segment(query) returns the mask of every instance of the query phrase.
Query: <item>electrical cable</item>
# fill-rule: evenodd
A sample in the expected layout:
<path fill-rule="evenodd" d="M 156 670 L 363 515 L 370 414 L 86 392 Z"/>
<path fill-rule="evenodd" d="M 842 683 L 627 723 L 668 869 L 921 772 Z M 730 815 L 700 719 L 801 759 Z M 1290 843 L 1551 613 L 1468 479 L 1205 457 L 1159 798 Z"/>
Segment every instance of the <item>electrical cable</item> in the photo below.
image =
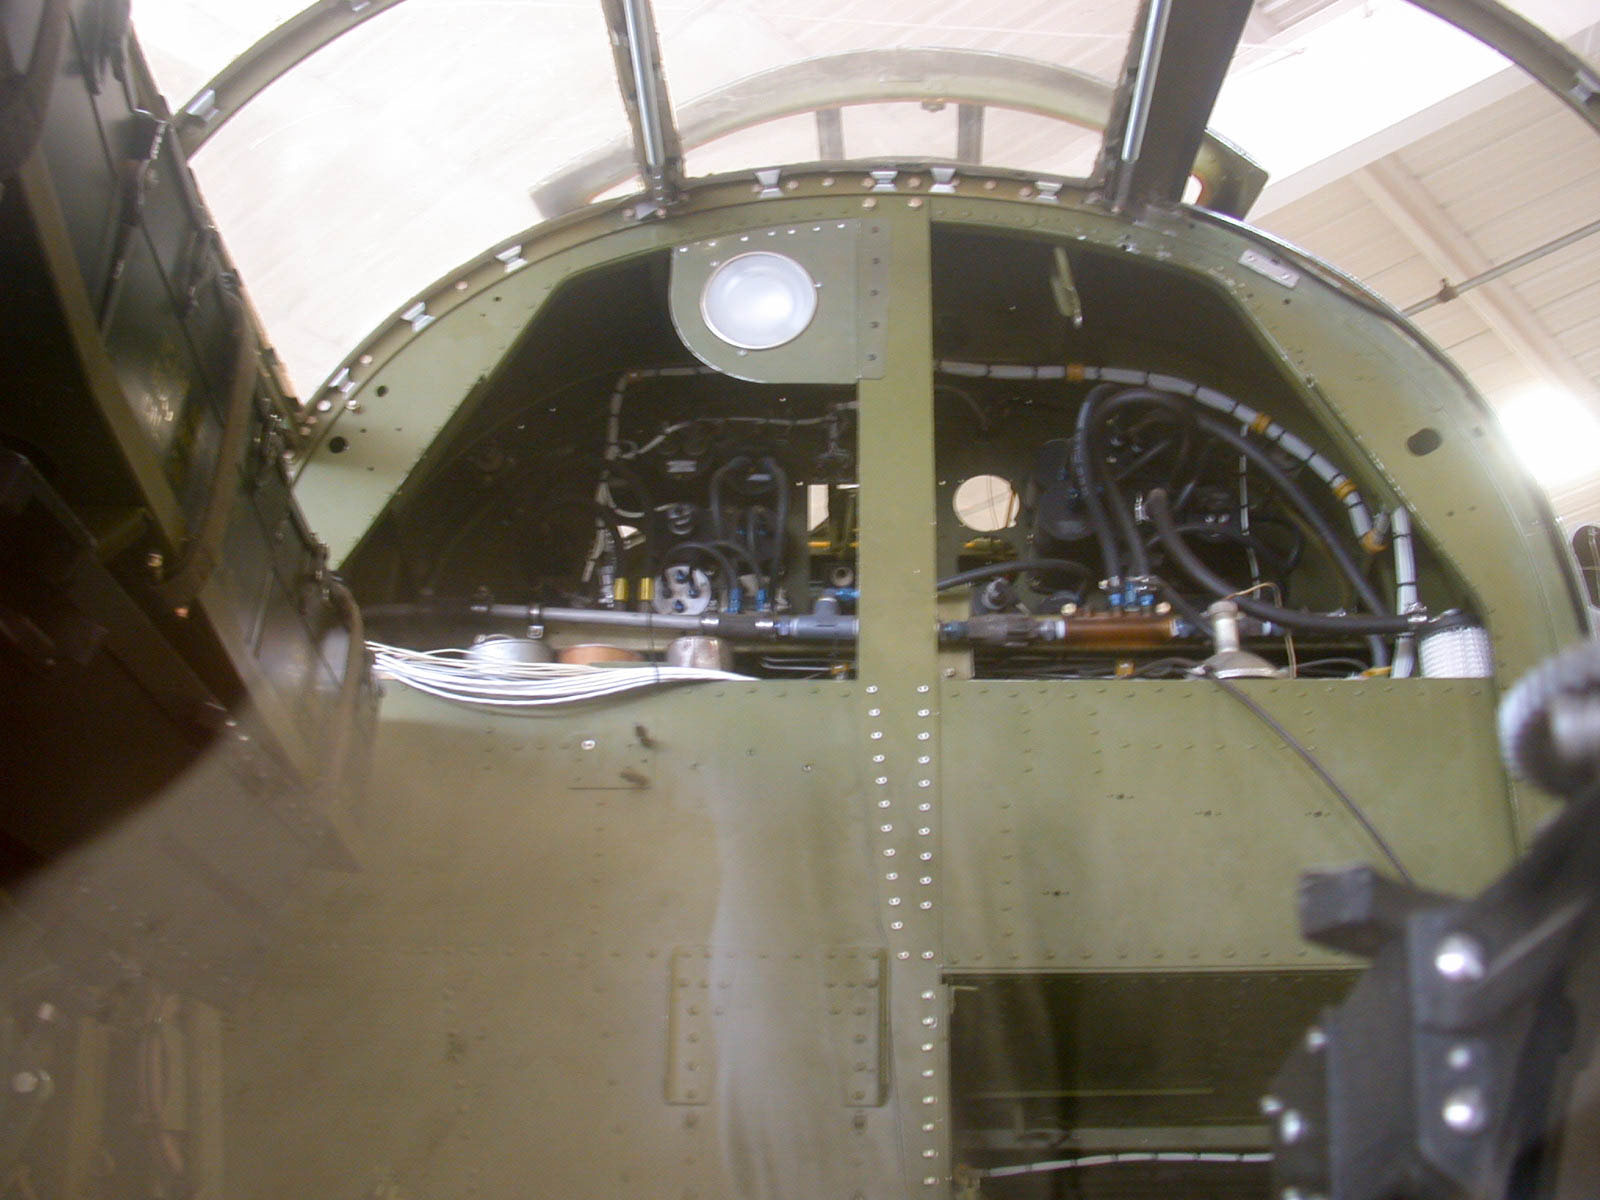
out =
<path fill-rule="evenodd" d="M 1269 713 L 1239 687 L 1202 664 L 1200 674 L 1213 682 L 1275 733 L 1290 749 L 1294 751 L 1336 796 L 1383 854 L 1404 882 L 1415 885 L 1415 880 L 1389 844 L 1353 797 L 1337 782 L 1310 750 Z"/>
<path fill-rule="evenodd" d="M 385 677 L 431 695 L 459 703 L 499 708 L 543 707 L 601 699 L 635 689 L 667 684 L 721 681 L 745 681 L 749 677 L 730 672 L 653 664 L 630 667 L 542 663 L 512 663 L 480 661 L 459 649 L 419 651 L 369 641 L 376 670 Z"/>

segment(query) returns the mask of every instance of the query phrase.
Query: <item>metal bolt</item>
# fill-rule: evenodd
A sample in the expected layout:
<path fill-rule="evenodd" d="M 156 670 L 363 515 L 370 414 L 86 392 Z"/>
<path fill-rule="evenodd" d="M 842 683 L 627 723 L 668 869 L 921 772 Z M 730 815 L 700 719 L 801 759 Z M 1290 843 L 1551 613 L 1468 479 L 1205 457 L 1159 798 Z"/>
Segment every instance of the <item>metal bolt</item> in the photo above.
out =
<path fill-rule="evenodd" d="M 12 1090 L 18 1094 L 25 1095 L 35 1092 L 41 1083 L 40 1075 L 34 1071 L 24 1070 L 14 1074 L 11 1080 Z"/>
<path fill-rule="evenodd" d="M 1308 1051 L 1315 1053 L 1322 1051 L 1327 1046 L 1328 1038 L 1324 1031 L 1319 1027 L 1313 1026 L 1308 1031 L 1305 1037 L 1305 1045 Z"/>
<path fill-rule="evenodd" d="M 1481 1089 L 1470 1087 L 1457 1090 L 1449 1095 L 1444 1102 L 1441 1115 L 1446 1126 L 1454 1132 L 1464 1135 L 1474 1134 L 1481 1131 L 1487 1123 L 1487 1108 Z"/>
<path fill-rule="evenodd" d="M 1471 1047 L 1464 1044 L 1458 1044 L 1450 1049 L 1447 1056 L 1447 1063 L 1454 1070 L 1465 1070 L 1472 1065 L 1474 1057 Z"/>
<path fill-rule="evenodd" d="M 1437 946 L 1434 959 L 1435 968 L 1442 977 L 1453 983 L 1474 982 L 1483 979 L 1486 973 L 1486 966 L 1483 947 L 1471 937 L 1461 934 L 1452 934 L 1443 939 Z"/>
<path fill-rule="evenodd" d="M 596 740 L 591 738 L 587 738 L 582 740 L 580 744 L 582 749 L 587 751 L 596 749 L 597 744 Z"/>
<path fill-rule="evenodd" d="M 1304 1137 L 1306 1130 L 1306 1123 L 1297 1110 L 1290 1109 L 1283 1112 L 1279 1118 L 1278 1129 L 1280 1139 L 1286 1144 L 1295 1144 Z"/>
<path fill-rule="evenodd" d="M 1260 1111 L 1265 1115 L 1271 1116 L 1281 1112 L 1283 1107 L 1282 1101 L 1274 1095 L 1264 1095 L 1259 1102 Z"/>

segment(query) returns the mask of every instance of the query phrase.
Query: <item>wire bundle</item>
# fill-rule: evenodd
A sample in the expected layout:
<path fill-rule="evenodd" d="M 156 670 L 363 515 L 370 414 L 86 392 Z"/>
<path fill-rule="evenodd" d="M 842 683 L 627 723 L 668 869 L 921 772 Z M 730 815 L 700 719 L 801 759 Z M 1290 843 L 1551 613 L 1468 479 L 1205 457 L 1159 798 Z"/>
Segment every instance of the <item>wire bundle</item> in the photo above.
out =
<path fill-rule="evenodd" d="M 696 682 L 743 682 L 751 677 L 723 671 L 666 665 L 614 666 L 602 667 L 576 664 L 487 662 L 471 657 L 467 651 L 453 648 L 420 651 L 369 641 L 376 669 L 382 676 L 421 691 L 454 702 L 500 708 L 545 707 L 600 699 L 640 688 Z"/>

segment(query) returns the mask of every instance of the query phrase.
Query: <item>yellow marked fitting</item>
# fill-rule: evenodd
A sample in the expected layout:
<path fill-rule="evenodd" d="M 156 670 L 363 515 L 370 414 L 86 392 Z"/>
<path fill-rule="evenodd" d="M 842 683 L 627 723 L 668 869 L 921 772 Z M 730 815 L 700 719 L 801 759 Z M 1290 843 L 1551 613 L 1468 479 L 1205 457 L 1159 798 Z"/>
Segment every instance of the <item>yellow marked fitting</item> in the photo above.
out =
<path fill-rule="evenodd" d="M 1249 428 L 1254 432 L 1258 434 L 1265 434 L 1268 428 L 1272 423 L 1270 417 L 1264 413 L 1260 413 L 1250 423 Z"/>
<path fill-rule="evenodd" d="M 1065 378 L 1071 381 L 1082 381 L 1085 377 L 1085 368 L 1083 364 L 1073 363 L 1066 364 Z"/>
<path fill-rule="evenodd" d="M 1368 668 L 1362 672 L 1362 677 L 1367 678 L 1388 677 L 1391 673 L 1391 667 L 1386 666 Z"/>
<path fill-rule="evenodd" d="M 1356 491 L 1356 484 L 1351 480 L 1347 478 L 1336 485 L 1333 489 L 1336 498 L 1342 501 Z"/>
<path fill-rule="evenodd" d="M 1370 554 L 1377 554 L 1386 549 L 1387 543 L 1378 537 L 1375 530 L 1368 530 L 1360 539 L 1362 547 Z"/>
<path fill-rule="evenodd" d="M 613 583 L 613 596 L 616 603 L 621 604 L 627 603 L 629 591 L 629 581 L 625 578 L 618 578 Z"/>
<path fill-rule="evenodd" d="M 644 577 L 639 582 L 639 600 L 642 602 L 648 602 L 653 599 L 654 585 L 654 577 Z"/>

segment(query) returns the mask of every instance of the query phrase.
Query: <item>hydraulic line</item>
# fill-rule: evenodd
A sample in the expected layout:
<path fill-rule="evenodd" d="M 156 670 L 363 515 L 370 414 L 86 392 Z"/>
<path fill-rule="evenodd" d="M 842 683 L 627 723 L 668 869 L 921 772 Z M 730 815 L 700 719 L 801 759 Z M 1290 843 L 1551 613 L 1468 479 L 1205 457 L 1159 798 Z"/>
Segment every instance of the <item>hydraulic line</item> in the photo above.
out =
<path fill-rule="evenodd" d="M 1073 572 L 1085 585 L 1093 580 L 1094 572 L 1086 565 L 1070 560 L 1051 558 L 1013 560 L 989 564 L 938 580 L 935 588 L 941 591 L 967 584 L 980 582 L 1006 574 L 1029 572 Z"/>
<path fill-rule="evenodd" d="M 1175 561 L 1194 581 L 1220 597 L 1229 597 L 1244 611 L 1265 620 L 1290 628 L 1326 633 L 1368 635 L 1394 635 L 1412 631 L 1412 622 L 1404 617 L 1381 615 L 1350 615 L 1314 613 L 1284 608 L 1238 594 L 1229 582 L 1216 575 L 1193 553 L 1176 530 L 1164 489 L 1154 489 L 1146 498 L 1146 509 L 1154 522 L 1163 545 Z"/>
<path fill-rule="evenodd" d="M 1072 465 L 1076 482 L 1086 507 L 1090 523 L 1100 547 L 1103 565 L 1108 581 L 1120 590 L 1122 565 L 1115 538 L 1098 484 L 1096 465 L 1099 458 L 1098 449 L 1091 438 L 1092 421 L 1098 401 L 1113 389 L 1108 385 L 1101 385 L 1090 392 L 1079 409 L 1072 453 Z"/>
<path fill-rule="evenodd" d="M 789 481 L 787 473 L 774 456 L 764 456 L 760 464 L 770 474 L 777 498 L 775 508 L 774 547 L 768 579 L 769 602 L 775 604 L 777 592 L 785 561 L 787 524 L 789 512 Z"/>
<path fill-rule="evenodd" d="M 726 478 L 736 470 L 753 465 L 750 456 L 741 454 L 734 457 L 714 472 L 710 482 L 709 494 L 713 536 L 717 538 L 728 537 L 730 532 L 724 524 L 722 506 L 722 488 Z"/>
<path fill-rule="evenodd" d="M 1033 380 L 1087 381 L 1145 387 L 1187 398 L 1251 429 L 1305 464 L 1328 488 L 1347 512 L 1356 538 L 1368 552 L 1376 553 L 1383 545 L 1375 530 L 1372 515 L 1354 483 L 1321 453 L 1263 413 L 1219 391 L 1176 376 L 1134 369 L 1090 366 L 1078 363 L 1037 365 L 977 363 L 937 359 L 935 369 L 940 373 L 967 378 L 990 378 L 1016 381 Z"/>
<path fill-rule="evenodd" d="M 1374 614 L 1387 615 L 1386 606 L 1332 528 L 1299 486 L 1270 457 L 1262 448 L 1223 421 L 1203 414 L 1195 414 L 1195 421 L 1200 430 L 1245 456 L 1282 495 L 1286 496 L 1325 546 L 1362 601 Z M 1119 407 L 1138 404 L 1151 404 L 1177 412 L 1185 407 L 1182 401 L 1166 393 L 1136 387 L 1122 392 L 1110 400 L 1102 411 L 1107 415 Z"/>

